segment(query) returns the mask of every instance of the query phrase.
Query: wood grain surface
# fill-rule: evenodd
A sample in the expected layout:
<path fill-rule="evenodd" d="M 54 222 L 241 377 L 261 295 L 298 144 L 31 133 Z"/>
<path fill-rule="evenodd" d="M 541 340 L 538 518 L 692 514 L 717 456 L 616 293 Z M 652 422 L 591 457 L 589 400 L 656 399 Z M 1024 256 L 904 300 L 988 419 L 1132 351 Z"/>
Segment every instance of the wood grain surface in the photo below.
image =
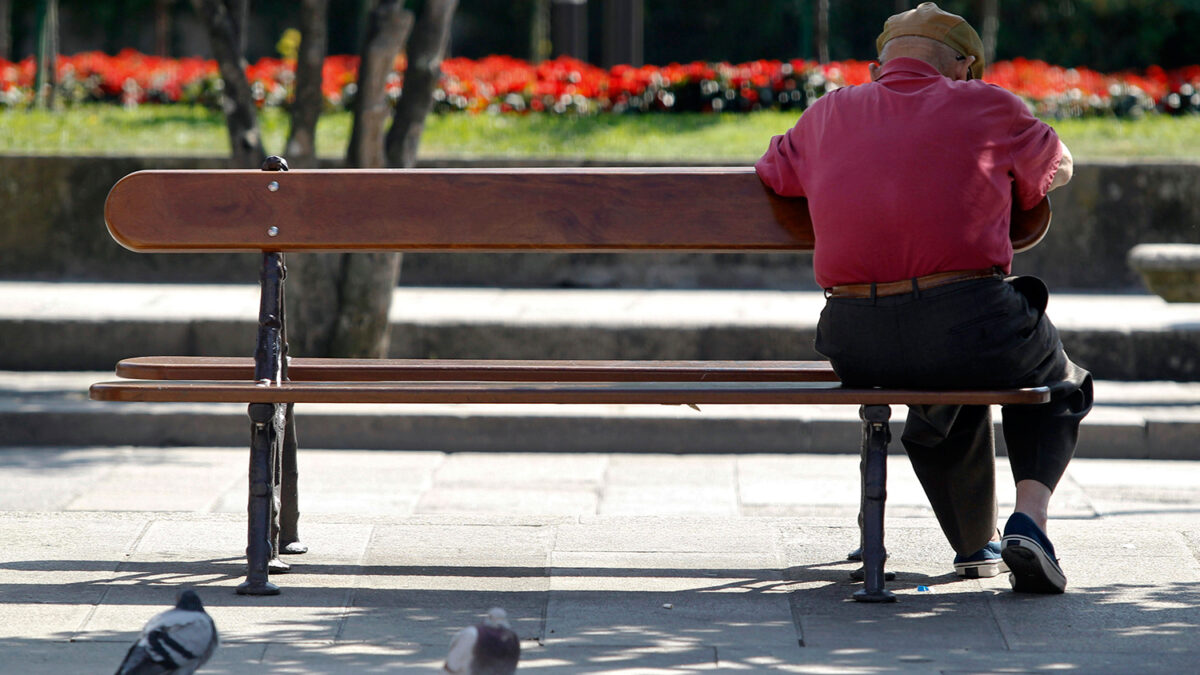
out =
<path fill-rule="evenodd" d="M 933 391 L 843 388 L 837 383 L 649 382 L 616 383 L 608 382 L 523 382 L 287 382 L 280 384 L 259 384 L 248 382 L 128 380 L 96 383 L 89 390 L 93 400 L 137 402 L 166 401 L 180 402 L 299 403 L 404 403 L 557 404 L 818 404 L 881 405 L 954 403 L 967 405 L 1041 403 L 1050 400 L 1047 387 L 1009 390 Z"/>
<path fill-rule="evenodd" d="M 664 168 L 542 168 L 406 170 L 305 170 L 274 172 L 247 170 L 143 171 L 127 175 L 109 192 L 104 217 L 114 239 L 129 249 L 141 252 L 391 250 L 428 251 L 548 250 L 569 251 L 686 250 L 704 251 L 811 250 L 815 241 L 805 199 L 780 198 L 762 185 L 751 167 L 672 167 Z M 1030 212 L 1014 211 L 1010 235 L 1019 251 L 1039 242 L 1049 222 L 1050 202 L 1045 200 Z"/>
<path fill-rule="evenodd" d="M 293 381 L 442 381 L 579 382 L 594 381 L 617 382 L 649 381 L 748 382 L 758 381 L 833 382 L 839 380 L 829 363 L 824 361 L 690 361 L 556 360 L 385 359 L 292 358 L 288 366 L 288 378 Z M 251 357 L 200 357 L 156 356 L 124 359 L 117 364 L 116 375 L 123 378 L 155 380 L 253 380 L 254 364 Z"/>

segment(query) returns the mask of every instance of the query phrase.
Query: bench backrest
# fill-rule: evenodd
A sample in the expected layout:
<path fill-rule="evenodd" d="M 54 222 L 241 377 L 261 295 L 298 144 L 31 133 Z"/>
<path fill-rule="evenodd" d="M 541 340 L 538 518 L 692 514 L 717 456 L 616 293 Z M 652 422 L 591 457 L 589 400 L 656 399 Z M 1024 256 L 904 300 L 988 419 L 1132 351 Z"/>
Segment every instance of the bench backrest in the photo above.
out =
<path fill-rule="evenodd" d="M 813 248 L 814 237 L 806 200 L 781 198 L 762 185 L 751 167 L 660 168 L 564 168 L 333 170 L 261 171 L 246 170 L 141 171 L 124 177 L 109 193 L 104 216 L 113 238 L 128 249 L 144 252 L 381 250 L 428 251 L 546 250 L 569 251 L 684 250 L 705 251 L 805 251 Z M 1048 200 L 1035 212 L 1014 211 L 1013 240 L 1018 251 L 1037 242 L 1019 240 L 1023 220 L 1049 219 Z"/>
<path fill-rule="evenodd" d="M 812 230 L 804 200 L 781 199 L 768 191 L 750 168 L 592 169 L 447 170 L 143 171 L 126 176 L 113 188 L 106 203 L 105 218 L 112 236 L 125 247 L 139 251 L 230 251 L 403 250 L 426 251 L 535 250 L 590 251 L 645 249 L 726 250 L 809 250 L 812 246 Z"/>

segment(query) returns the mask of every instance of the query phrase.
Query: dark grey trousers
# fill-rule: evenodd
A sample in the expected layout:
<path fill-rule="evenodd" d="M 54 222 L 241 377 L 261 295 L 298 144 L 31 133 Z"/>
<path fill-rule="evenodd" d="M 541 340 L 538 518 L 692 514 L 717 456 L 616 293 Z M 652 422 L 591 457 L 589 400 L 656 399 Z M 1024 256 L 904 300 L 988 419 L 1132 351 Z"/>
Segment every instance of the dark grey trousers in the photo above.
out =
<path fill-rule="evenodd" d="M 828 299 L 818 325 L 816 349 L 828 358 L 841 379 L 847 385 L 943 389 L 1000 388 L 1050 386 L 1052 400 L 1044 405 L 1004 406 L 1002 428 L 1015 481 L 1034 479 L 1054 490 L 1074 452 L 1080 423 L 1092 407 L 1092 376 L 1067 359 L 1056 328 L 1045 315 L 1048 294 L 1042 281 L 1032 277 L 1018 278 L 973 280 L 908 294 L 870 299 Z M 985 546 L 997 527 L 993 428 L 989 406 L 910 406 L 902 442 L 949 543 L 957 553 L 968 555 Z"/>

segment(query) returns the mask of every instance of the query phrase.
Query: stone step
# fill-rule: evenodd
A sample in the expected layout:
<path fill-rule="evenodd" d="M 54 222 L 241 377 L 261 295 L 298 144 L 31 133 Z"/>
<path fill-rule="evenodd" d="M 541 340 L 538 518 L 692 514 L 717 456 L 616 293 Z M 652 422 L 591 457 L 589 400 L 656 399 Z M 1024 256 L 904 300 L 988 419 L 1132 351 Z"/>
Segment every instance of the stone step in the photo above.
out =
<path fill-rule="evenodd" d="M 772 291 L 531 289 L 400 287 L 395 292 L 391 316 L 393 357 L 489 358 L 760 359 L 820 359 L 812 347 L 823 298 L 819 292 Z M 0 281 L 0 370 L 108 370 L 122 357 L 142 355 L 251 355 L 253 348 L 258 301 L 257 285 L 86 284 Z M 1200 304 L 1170 304 L 1152 295 L 1053 294 L 1048 309 L 1072 358 L 1100 379 L 1200 381 Z"/>

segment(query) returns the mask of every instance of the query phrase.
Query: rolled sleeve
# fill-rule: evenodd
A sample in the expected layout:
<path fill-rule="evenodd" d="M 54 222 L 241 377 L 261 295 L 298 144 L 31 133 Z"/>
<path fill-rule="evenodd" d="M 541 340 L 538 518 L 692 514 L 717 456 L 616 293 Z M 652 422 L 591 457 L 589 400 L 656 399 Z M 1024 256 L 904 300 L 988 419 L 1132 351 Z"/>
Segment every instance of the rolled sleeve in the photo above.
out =
<path fill-rule="evenodd" d="M 796 141 L 797 128 L 793 128 L 788 133 L 773 137 L 766 152 L 755 164 L 755 170 L 760 179 L 777 194 L 788 197 L 805 197 L 801 174 L 804 162 L 802 146 Z"/>
<path fill-rule="evenodd" d="M 1013 177 L 1019 207 L 1023 209 L 1032 208 L 1048 193 L 1059 166 L 1062 155 L 1062 147 L 1055 131 L 1047 124 L 1037 119 L 1022 105 L 1012 127 L 1012 146 Z"/>

